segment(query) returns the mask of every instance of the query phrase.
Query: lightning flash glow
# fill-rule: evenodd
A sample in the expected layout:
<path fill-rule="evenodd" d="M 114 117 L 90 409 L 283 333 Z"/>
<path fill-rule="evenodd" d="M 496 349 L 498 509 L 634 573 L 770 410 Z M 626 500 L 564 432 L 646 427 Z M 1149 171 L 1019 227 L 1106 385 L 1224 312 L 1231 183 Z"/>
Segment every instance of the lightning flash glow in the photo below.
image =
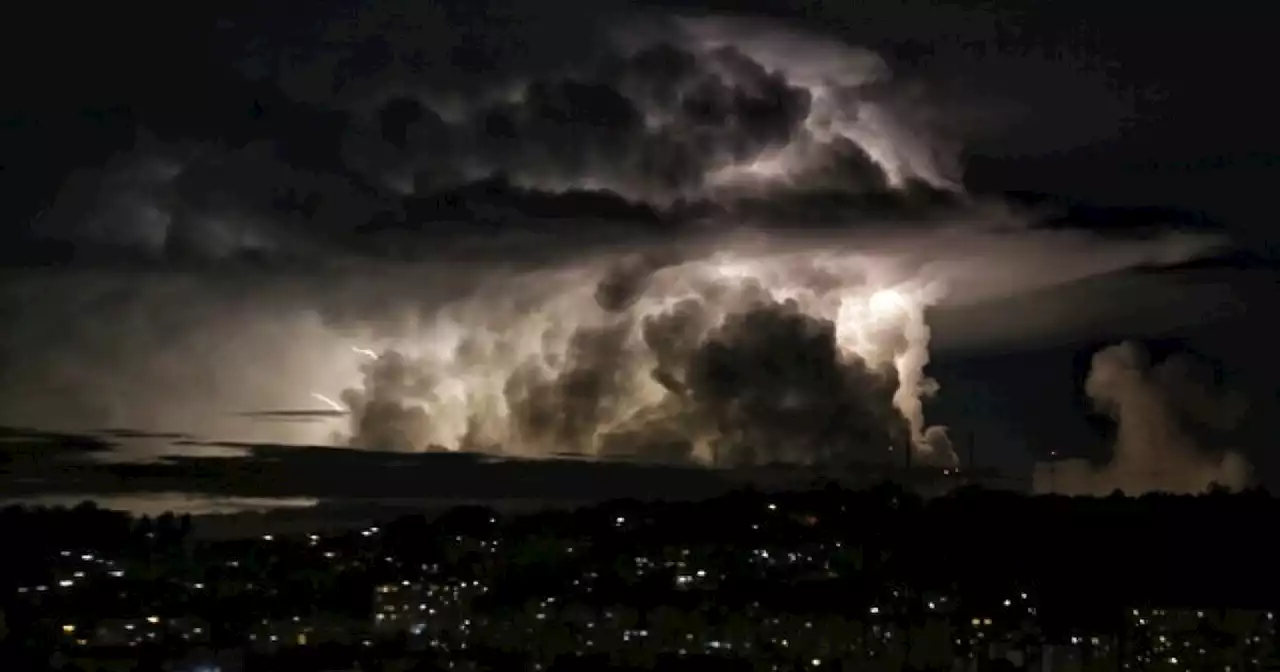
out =
<path fill-rule="evenodd" d="M 326 395 L 318 393 L 312 393 L 312 397 L 317 400 L 320 401 L 328 406 L 333 410 L 338 411 L 344 411 L 347 409 Z"/>
<path fill-rule="evenodd" d="M 925 424 L 922 400 L 938 388 L 925 374 L 929 336 L 923 309 L 941 297 L 940 284 L 896 276 L 884 261 L 849 253 L 780 252 L 751 255 L 722 251 L 697 260 L 657 265 L 635 257 L 527 275 L 445 307 L 417 333 L 387 345 L 381 356 L 366 347 L 351 348 L 366 359 L 362 379 L 341 394 L 353 413 L 350 441 L 360 446 L 405 450 L 494 448 L 535 455 L 561 451 L 650 455 L 660 446 L 703 462 L 740 461 L 748 443 L 755 457 L 808 461 L 829 450 L 860 459 L 888 458 L 895 443 L 912 445 L 922 458 L 948 463 L 954 459 L 943 429 Z M 790 368 L 767 380 L 757 374 L 784 359 Z M 853 415 L 871 414 L 849 425 Z M 757 416 L 742 415 L 752 405 Z"/>

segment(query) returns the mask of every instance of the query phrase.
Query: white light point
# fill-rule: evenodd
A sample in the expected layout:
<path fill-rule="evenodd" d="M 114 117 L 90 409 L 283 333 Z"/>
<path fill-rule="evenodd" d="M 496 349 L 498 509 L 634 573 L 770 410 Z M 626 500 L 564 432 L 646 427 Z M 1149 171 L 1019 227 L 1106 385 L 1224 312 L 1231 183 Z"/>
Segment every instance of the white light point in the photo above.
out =
<path fill-rule="evenodd" d="M 886 289 L 875 292 L 870 298 L 869 303 L 873 316 L 882 318 L 891 316 L 907 310 L 909 306 L 907 299 L 901 292 L 893 289 Z"/>

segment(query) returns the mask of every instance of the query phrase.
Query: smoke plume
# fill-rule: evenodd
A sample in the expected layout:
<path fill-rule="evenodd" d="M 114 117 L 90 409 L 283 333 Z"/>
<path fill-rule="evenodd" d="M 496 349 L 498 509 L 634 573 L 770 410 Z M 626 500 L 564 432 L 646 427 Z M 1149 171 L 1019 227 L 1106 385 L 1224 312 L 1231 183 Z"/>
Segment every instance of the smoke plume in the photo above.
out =
<path fill-rule="evenodd" d="M 1123 342 L 1095 353 L 1084 390 L 1097 407 L 1115 420 L 1117 432 L 1112 458 L 1107 464 L 1095 467 L 1080 459 L 1038 464 L 1035 476 L 1035 489 L 1072 494 L 1106 494 L 1119 489 L 1129 494 L 1157 491 L 1180 493 L 1201 493 L 1216 485 L 1238 490 L 1247 485 L 1251 468 L 1241 455 L 1199 441 L 1197 429 L 1212 430 L 1230 429 L 1240 414 L 1239 400 L 1216 392 L 1197 376 L 1194 360 L 1176 355 L 1153 366 L 1145 349 L 1136 342 Z"/>

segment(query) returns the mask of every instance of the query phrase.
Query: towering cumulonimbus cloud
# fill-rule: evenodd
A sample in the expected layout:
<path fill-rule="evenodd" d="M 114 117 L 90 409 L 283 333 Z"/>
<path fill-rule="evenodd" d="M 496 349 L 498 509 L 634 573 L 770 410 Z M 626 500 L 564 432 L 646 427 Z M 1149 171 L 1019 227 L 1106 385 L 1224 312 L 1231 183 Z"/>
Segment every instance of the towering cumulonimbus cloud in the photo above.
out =
<path fill-rule="evenodd" d="M 555 277 L 523 276 L 521 283 L 543 286 L 541 299 L 503 305 L 482 294 L 442 309 L 438 322 L 365 364 L 363 385 L 348 389 L 342 397 L 352 410 L 351 443 L 364 447 L 403 449 L 497 447 L 536 454 L 560 452 L 667 459 L 694 459 L 721 465 L 776 461 L 885 461 L 909 447 L 926 459 L 949 464 L 954 458 L 943 429 L 924 425 L 921 400 L 937 388 L 923 373 L 929 340 L 922 313 L 929 298 L 928 288 L 907 281 L 892 287 L 866 259 L 853 255 L 780 254 L 750 258 L 724 253 L 708 258 L 658 264 L 656 254 L 633 256 Z"/>
<path fill-rule="evenodd" d="M 72 243 L 82 276 L 30 272 L 0 286 L 0 309 L 25 316 L 0 335 L 0 411 L 19 409 L 14 420 L 178 430 L 227 437 L 306 444 L 332 437 L 333 424 L 246 425 L 244 410 L 295 408 L 319 396 L 351 411 L 336 440 L 353 447 L 412 451 L 442 448 L 543 455 L 564 452 L 723 464 L 889 459 L 907 447 L 923 460 L 944 464 L 955 460 L 944 430 L 925 421 L 926 402 L 939 388 L 929 376 L 931 306 L 969 302 L 1197 256 L 1217 241 L 1171 235 L 1120 244 L 1081 231 L 1036 229 L 1033 213 L 963 193 L 953 139 L 924 121 L 938 118 L 923 99 L 902 96 L 884 62 L 869 50 L 755 23 L 701 17 L 632 25 L 571 60 L 461 73 L 395 66 L 335 90 L 301 90 L 336 78 L 270 73 L 286 100 L 266 100 L 266 109 L 292 123 L 261 123 L 225 142 L 157 140 L 142 133 L 135 148 L 68 180 L 58 201 L 32 225 L 34 237 Z M 381 40 L 393 64 L 421 63 L 422 40 L 394 41 Z M 330 62 L 302 51 L 273 61 L 303 70 Z"/>
<path fill-rule="evenodd" d="M 721 235 L 719 256 L 673 244 L 660 254 L 608 255 L 551 272 L 525 274 L 487 291 L 525 295 L 518 307 L 477 294 L 449 304 L 415 335 L 391 344 L 385 357 L 367 364 L 364 384 L 343 394 L 353 412 L 351 444 L 370 447 L 502 447 L 519 452 L 572 452 L 693 458 L 722 464 L 758 460 L 883 459 L 908 447 L 944 464 L 954 459 L 943 429 L 926 425 L 922 403 L 937 387 L 925 374 L 930 336 L 923 309 L 939 296 L 925 281 L 876 279 L 865 254 L 818 255 L 741 249 Z M 397 97 L 374 102 L 345 154 L 358 172 L 421 200 L 461 183 L 498 177 L 519 189 L 602 189 L 666 209 L 679 202 L 729 203 L 791 191 L 833 189 L 842 194 L 884 194 L 915 183 L 934 189 L 957 189 L 946 166 L 910 133 L 894 126 L 892 110 L 877 99 L 889 73 L 878 56 L 845 45 L 717 19 L 677 19 L 655 30 L 620 32 L 607 54 L 554 71 L 495 81 L 464 95 L 401 88 Z M 419 388 L 399 381 L 420 376 L 404 370 L 430 370 L 432 384 Z"/>
<path fill-rule="evenodd" d="M 1242 455 L 1210 445 L 1198 438 L 1196 429 L 1229 430 L 1239 417 L 1240 399 L 1217 392 L 1198 375 L 1194 361 L 1184 356 L 1174 356 L 1153 366 L 1145 348 L 1136 342 L 1124 342 L 1096 352 L 1085 385 L 1085 392 L 1097 407 L 1115 420 L 1117 433 L 1110 462 L 1096 467 L 1080 459 L 1038 464 L 1034 484 L 1037 491 L 1101 495 L 1120 490 L 1132 495 L 1155 491 L 1199 494 L 1216 485 L 1238 491 L 1249 483 L 1250 466 Z"/>

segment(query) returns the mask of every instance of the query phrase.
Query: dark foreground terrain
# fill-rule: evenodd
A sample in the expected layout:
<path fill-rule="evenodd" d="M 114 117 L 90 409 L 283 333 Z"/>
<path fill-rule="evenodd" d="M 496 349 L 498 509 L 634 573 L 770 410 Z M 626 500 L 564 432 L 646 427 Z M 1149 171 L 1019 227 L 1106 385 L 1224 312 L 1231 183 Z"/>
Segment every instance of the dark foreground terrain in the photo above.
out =
<path fill-rule="evenodd" d="M 1261 669 L 1278 663 L 1273 608 L 1280 612 L 1280 553 L 1269 536 L 1280 507 L 1267 493 L 1091 498 L 1033 497 L 968 488 L 928 501 L 889 484 L 858 492 L 835 487 L 791 494 L 744 491 L 697 503 L 614 502 L 577 510 L 505 518 L 484 507 L 460 507 L 434 519 L 409 517 L 341 534 L 293 534 L 227 541 L 196 541 L 187 518 L 132 519 L 85 504 L 71 510 L 10 508 L 0 512 L 0 533 L 6 538 L 0 599 L 4 617 L 1 669 L 286 670 L 584 669 L 1100 669 Z"/>

